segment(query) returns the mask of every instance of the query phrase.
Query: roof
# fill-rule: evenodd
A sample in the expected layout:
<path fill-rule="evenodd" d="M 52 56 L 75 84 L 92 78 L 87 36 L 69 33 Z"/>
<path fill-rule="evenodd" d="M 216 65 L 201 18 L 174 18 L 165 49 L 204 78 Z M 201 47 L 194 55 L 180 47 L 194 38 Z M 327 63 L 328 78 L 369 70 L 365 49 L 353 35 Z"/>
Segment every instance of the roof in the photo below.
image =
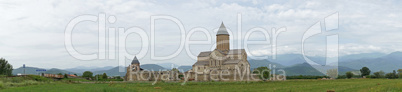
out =
<path fill-rule="evenodd" d="M 218 31 L 216 35 L 229 35 L 225 26 L 223 23 L 224 22 L 222 22 L 220 27 L 219 27 Z"/>
<path fill-rule="evenodd" d="M 226 55 L 228 54 L 223 51 L 219 49 L 215 49 L 215 50 L 224 55 Z M 226 49 L 225 51 L 227 51 Z"/>
<path fill-rule="evenodd" d="M 198 61 L 193 65 L 209 65 L 209 62 L 207 61 Z"/>
<path fill-rule="evenodd" d="M 132 64 L 140 64 L 136 56 L 135 56 L 131 63 Z"/>
<path fill-rule="evenodd" d="M 70 74 L 67 76 L 76 77 L 78 76 L 71 74 Z"/>
<path fill-rule="evenodd" d="M 206 52 L 202 52 L 197 56 L 200 57 L 205 57 L 210 55 L 212 51 L 204 51 Z"/>
<path fill-rule="evenodd" d="M 232 60 L 228 60 L 223 63 L 224 64 L 237 64 L 242 60 L 238 59 L 230 59 Z"/>
<path fill-rule="evenodd" d="M 229 51 L 228 54 L 229 55 L 238 55 L 246 52 L 245 51 L 244 49 L 233 49 Z"/>

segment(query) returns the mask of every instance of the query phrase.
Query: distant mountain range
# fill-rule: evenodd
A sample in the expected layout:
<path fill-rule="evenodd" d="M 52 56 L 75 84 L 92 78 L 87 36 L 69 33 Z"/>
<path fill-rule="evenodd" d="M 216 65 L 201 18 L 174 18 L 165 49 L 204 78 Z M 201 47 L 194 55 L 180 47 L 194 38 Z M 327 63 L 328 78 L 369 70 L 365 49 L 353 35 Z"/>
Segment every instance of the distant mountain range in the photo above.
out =
<path fill-rule="evenodd" d="M 180 66 L 173 63 L 158 63 L 160 64 L 156 64 L 166 69 L 170 69 L 175 68 Z"/>
<path fill-rule="evenodd" d="M 326 75 L 313 68 L 310 64 L 306 63 L 301 63 L 303 64 L 299 64 L 289 67 L 283 68 L 285 71 L 287 76 L 300 75 L 317 75 L 321 76 Z M 338 74 L 341 75 L 345 75 L 346 72 L 351 71 L 356 71 L 356 69 L 352 69 L 347 67 L 339 66 L 338 67 Z"/>
<path fill-rule="evenodd" d="M 283 55 L 278 55 L 277 54 L 276 59 L 269 58 L 268 60 L 274 63 L 276 63 L 282 65 L 287 66 L 287 67 L 299 64 L 305 63 L 305 61 L 303 57 L 303 55 L 299 54 L 281 54 Z M 312 60 L 313 61 L 314 61 L 319 64 L 325 64 L 325 59 L 324 57 L 314 56 L 315 57 L 311 56 L 308 56 L 308 58 Z"/>
<path fill-rule="evenodd" d="M 156 71 L 160 71 L 169 70 L 171 69 L 167 69 L 159 65 L 155 64 L 143 64 L 145 65 L 140 65 L 141 68 L 147 70 Z"/>
<path fill-rule="evenodd" d="M 284 66 L 280 64 L 272 62 L 271 62 L 268 60 L 249 60 L 249 61 L 251 67 L 251 71 L 256 68 L 261 67 L 261 66 L 264 67 L 264 66 L 270 68 L 269 65 L 270 63 L 271 65 L 271 69 L 274 69 L 273 65 L 277 66 L 274 68 L 277 70 L 281 69 L 285 70 L 286 74 L 287 75 L 291 75 L 289 76 L 296 75 L 324 75 L 324 74 L 320 72 L 311 66 L 310 64 L 306 63 L 297 64 L 290 66 Z M 342 75 L 349 71 L 356 71 L 355 69 L 347 68 L 349 67 L 338 66 L 338 71 L 340 75 Z"/>
<path fill-rule="evenodd" d="M 40 68 L 32 67 L 26 67 L 25 70 L 25 74 L 36 74 L 43 73 L 56 74 L 60 73 L 65 74 L 79 74 L 79 73 L 67 71 L 65 70 L 55 68 L 49 69 Z M 24 68 L 20 67 L 21 68 L 14 69 L 12 74 L 16 75 L 19 74 L 24 74 Z M 35 71 L 37 70 L 47 70 L 45 71 Z"/>
<path fill-rule="evenodd" d="M 252 60 L 248 60 L 250 64 L 250 67 L 251 71 L 256 68 L 261 67 L 269 67 L 270 64 L 271 66 L 272 68 L 275 64 L 276 68 L 282 68 L 286 67 L 282 65 L 277 63 L 272 62 L 268 60 L 254 60 L 250 59 Z"/>
<path fill-rule="evenodd" d="M 286 66 L 290 66 L 298 64 L 306 63 L 302 54 L 283 54 L 281 55 L 277 55 L 276 59 L 269 58 L 268 60 L 272 62 Z M 353 54 L 349 55 L 341 56 L 338 58 L 339 62 L 340 63 L 344 62 L 348 62 L 363 59 L 373 59 L 381 57 L 387 55 L 383 53 L 362 53 L 360 54 Z M 317 56 L 308 56 L 306 57 L 313 61 L 319 64 L 324 65 L 326 64 L 325 60 L 327 59 L 325 57 Z"/>
<path fill-rule="evenodd" d="M 102 74 L 105 73 L 109 76 L 125 76 L 127 67 L 122 67 L 124 72 L 119 72 L 119 67 L 114 67 L 114 68 L 107 70 L 94 71 L 90 71 L 93 72 L 94 75 L 98 74 Z"/>
<path fill-rule="evenodd" d="M 360 54 L 353 54 L 339 57 L 339 62 L 347 62 L 360 59 L 372 59 L 381 57 L 386 55 L 388 54 L 380 53 L 362 53 Z"/>
<path fill-rule="evenodd" d="M 392 70 L 402 69 L 402 52 L 394 52 L 389 54 L 375 53 L 366 53 L 350 55 L 339 57 L 338 70 L 340 75 L 344 74 L 348 71 L 357 71 L 365 66 L 369 68 L 372 72 L 376 72 L 382 70 L 386 72 L 392 72 Z M 302 55 L 298 54 L 285 54 L 281 55 L 277 55 L 277 59 L 273 60 L 274 59 L 258 60 L 249 60 L 251 70 L 263 66 L 269 67 L 270 64 L 272 69 L 274 64 L 277 69 L 284 69 L 287 75 L 324 75 L 315 69 L 309 64 L 307 64 Z M 91 71 L 95 74 L 100 74 L 105 73 L 108 75 L 118 76 L 116 75 L 124 76 L 126 72 L 119 72 L 119 67 L 105 66 L 107 67 L 80 67 L 65 69 L 61 69 L 53 68 L 46 71 L 43 73 L 59 74 L 57 73 L 76 74 L 81 75 L 85 71 Z M 159 71 L 160 70 L 169 70 L 176 67 L 182 72 L 188 71 L 188 70 L 192 69 L 192 66 L 179 66 L 175 64 L 171 63 L 163 63 L 159 64 L 145 64 L 141 65 L 142 69 Z M 312 56 L 314 57 L 309 56 L 308 58 L 320 64 L 325 65 L 325 57 Z M 25 70 L 26 74 L 35 74 L 42 73 L 35 70 L 44 68 L 30 67 L 26 67 Z M 13 74 L 23 73 L 23 68 L 21 67 L 13 70 Z M 123 71 L 125 71 L 127 66 L 125 66 Z"/>
<path fill-rule="evenodd" d="M 111 66 L 101 67 L 88 67 L 80 66 L 78 67 L 66 69 L 63 70 L 79 73 L 82 73 L 86 71 L 96 71 L 109 70 L 115 67 Z"/>
<path fill-rule="evenodd" d="M 188 71 L 192 69 L 192 66 L 179 66 L 178 68 L 180 72 L 183 72 Z"/>
<path fill-rule="evenodd" d="M 349 67 L 353 69 L 360 69 L 363 67 L 368 67 L 372 72 L 370 73 L 376 72 L 382 70 L 385 72 L 392 72 L 392 70 L 402 69 L 402 52 L 394 52 L 387 55 L 379 57 L 373 58 L 364 58 L 360 59 L 352 60 L 345 62 L 343 62 L 339 63 L 340 66 L 344 66 Z"/>

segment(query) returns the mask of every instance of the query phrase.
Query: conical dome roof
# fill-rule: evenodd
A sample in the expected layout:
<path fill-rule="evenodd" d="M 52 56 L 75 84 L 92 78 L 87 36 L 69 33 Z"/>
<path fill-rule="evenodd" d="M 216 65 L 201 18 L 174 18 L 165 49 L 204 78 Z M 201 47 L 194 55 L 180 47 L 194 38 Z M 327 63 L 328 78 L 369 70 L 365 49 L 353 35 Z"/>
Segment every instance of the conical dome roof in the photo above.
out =
<path fill-rule="evenodd" d="M 140 64 L 136 56 L 135 56 L 131 63 L 132 64 Z"/>
<path fill-rule="evenodd" d="M 218 31 L 216 35 L 229 35 L 225 26 L 222 21 L 220 28 L 219 27 Z"/>

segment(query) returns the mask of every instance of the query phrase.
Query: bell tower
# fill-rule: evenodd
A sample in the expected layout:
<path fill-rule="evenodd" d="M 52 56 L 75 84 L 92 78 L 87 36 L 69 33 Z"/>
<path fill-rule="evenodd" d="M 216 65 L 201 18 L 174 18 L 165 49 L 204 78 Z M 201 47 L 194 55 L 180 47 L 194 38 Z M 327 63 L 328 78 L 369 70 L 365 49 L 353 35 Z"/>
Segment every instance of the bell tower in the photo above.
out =
<path fill-rule="evenodd" d="M 135 56 L 131 63 L 130 67 L 131 71 L 139 71 L 140 69 L 140 64 L 136 56 Z"/>
<path fill-rule="evenodd" d="M 219 27 L 218 31 L 216 35 L 216 42 L 217 46 L 216 44 L 216 49 L 226 52 L 230 50 L 229 39 L 229 35 L 225 26 L 223 23 L 224 22 L 222 22 L 220 27 Z"/>

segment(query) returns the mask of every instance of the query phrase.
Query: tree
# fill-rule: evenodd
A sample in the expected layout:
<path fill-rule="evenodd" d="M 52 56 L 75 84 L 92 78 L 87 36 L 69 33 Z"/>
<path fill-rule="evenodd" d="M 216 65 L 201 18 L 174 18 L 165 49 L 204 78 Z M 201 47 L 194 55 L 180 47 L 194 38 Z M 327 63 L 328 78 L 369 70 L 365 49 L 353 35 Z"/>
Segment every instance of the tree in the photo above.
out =
<path fill-rule="evenodd" d="M 170 71 L 178 72 L 180 71 L 176 68 L 174 68 Z"/>
<path fill-rule="evenodd" d="M 338 70 L 336 69 L 330 69 L 328 70 L 327 71 L 327 76 L 328 76 L 335 79 L 336 78 L 338 77 Z"/>
<path fill-rule="evenodd" d="M 79 75 L 75 74 L 73 75 L 77 76 Z"/>
<path fill-rule="evenodd" d="M 85 71 L 82 76 L 82 77 L 91 78 L 93 75 L 93 73 L 89 71 Z"/>
<path fill-rule="evenodd" d="M 361 76 L 365 76 L 370 75 L 370 71 L 371 72 L 369 68 L 365 67 L 364 66 L 361 70 L 360 68 Z"/>
<path fill-rule="evenodd" d="M 120 76 L 116 76 L 115 79 L 121 79 L 121 77 Z"/>
<path fill-rule="evenodd" d="M 351 72 L 346 72 L 346 77 L 350 79 L 351 78 L 355 75 Z"/>
<path fill-rule="evenodd" d="M 402 69 L 398 69 L 398 74 L 399 78 L 401 78 L 402 80 Z"/>
<path fill-rule="evenodd" d="M 395 70 L 394 69 L 392 73 L 388 73 L 384 76 L 389 79 L 394 79 L 398 78 L 398 77 Z"/>
<path fill-rule="evenodd" d="M 11 76 L 12 75 L 12 71 L 13 69 L 12 65 L 8 63 L 8 61 L 3 58 L 0 58 L 0 75 L 4 75 Z"/>
<path fill-rule="evenodd" d="M 108 77 L 106 73 L 103 73 L 102 78 L 103 79 L 105 79 L 105 81 Z"/>
<path fill-rule="evenodd" d="M 64 74 L 64 78 L 68 79 L 66 78 L 68 78 L 68 74 Z"/>
<path fill-rule="evenodd" d="M 57 75 L 64 75 L 62 73 L 58 73 Z"/>
<path fill-rule="evenodd" d="M 268 79 L 270 76 L 270 69 L 266 67 L 259 67 L 254 70 L 253 71 L 254 74 L 259 73 L 260 73 L 260 78 L 264 80 L 264 81 Z"/>
<path fill-rule="evenodd" d="M 392 79 L 394 79 L 394 77 L 393 73 L 387 73 L 385 76 L 385 78 Z"/>
<path fill-rule="evenodd" d="M 384 78 L 385 76 L 385 72 L 381 71 L 377 72 L 375 72 L 373 73 L 375 78 Z"/>
<path fill-rule="evenodd" d="M 394 79 L 398 78 L 398 75 L 394 69 L 393 72 L 393 78 L 396 78 Z"/>

